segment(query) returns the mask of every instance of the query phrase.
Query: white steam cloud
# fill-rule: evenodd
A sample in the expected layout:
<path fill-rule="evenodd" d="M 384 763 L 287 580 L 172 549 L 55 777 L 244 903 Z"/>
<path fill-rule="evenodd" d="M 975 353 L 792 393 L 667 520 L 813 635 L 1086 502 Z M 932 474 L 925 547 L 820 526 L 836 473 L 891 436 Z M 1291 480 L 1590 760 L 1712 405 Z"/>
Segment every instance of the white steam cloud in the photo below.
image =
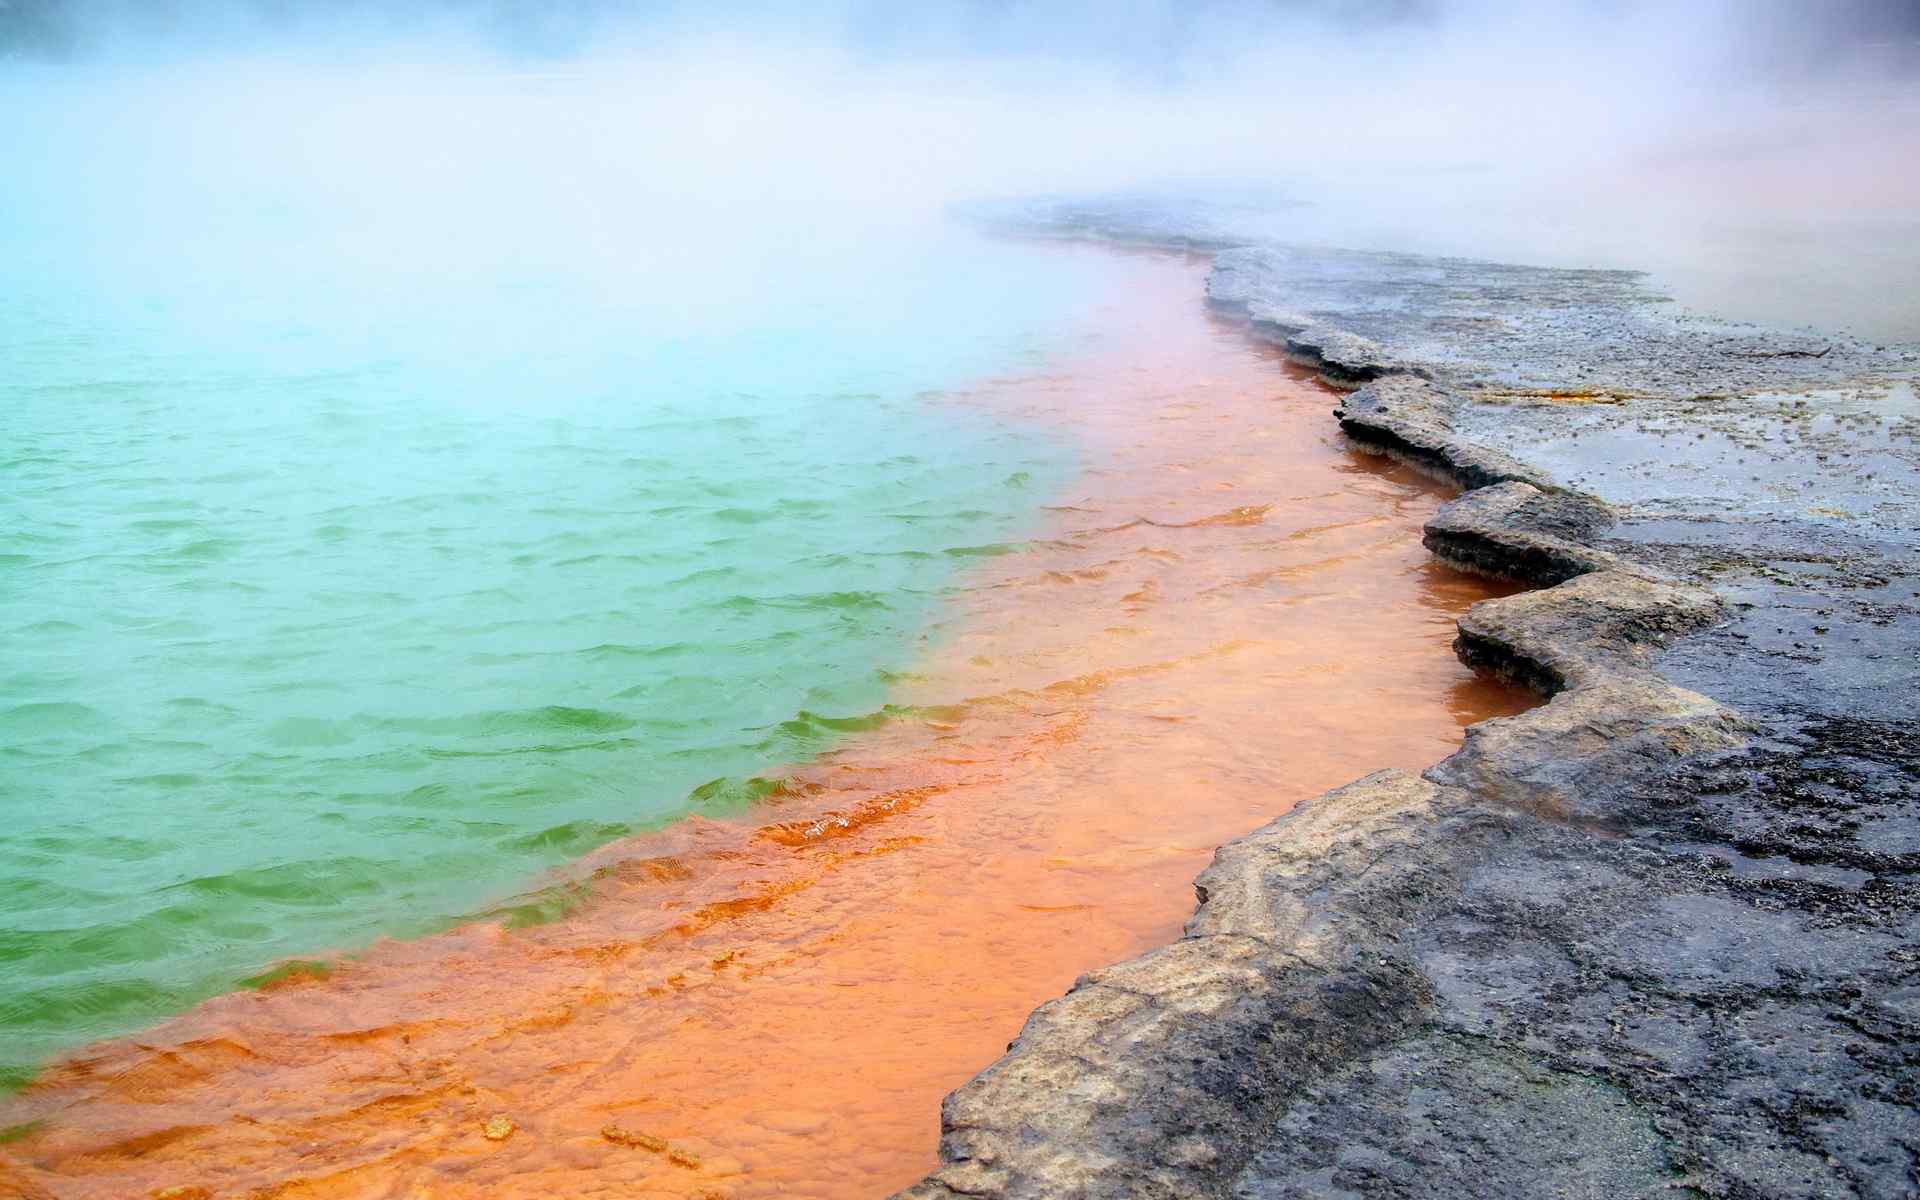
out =
<path fill-rule="evenodd" d="M 1902 3 L 1419 0 L 1299 3 L 841 4 L 797 17 L 774 5 L 584 4 L 169 3 L 0 1 L 0 252 L 47 269 L 281 279 L 288 287 L 514 271 L 653 278 L 682 318 L 742 304 L 776 304 L 845 273 L 851 258 L 902 270 L 954 201 L 992 196 L 1211 186 L 1271 188 L 1311 203 L 1288 217 L 1300 239 L 1489 255 L 1538 262 L 1655 268 L 1682 282 L 1682 297 L 1745 315 L 1866 326 L 1887 336 L 1919 337 L 1920 23 Z"/>

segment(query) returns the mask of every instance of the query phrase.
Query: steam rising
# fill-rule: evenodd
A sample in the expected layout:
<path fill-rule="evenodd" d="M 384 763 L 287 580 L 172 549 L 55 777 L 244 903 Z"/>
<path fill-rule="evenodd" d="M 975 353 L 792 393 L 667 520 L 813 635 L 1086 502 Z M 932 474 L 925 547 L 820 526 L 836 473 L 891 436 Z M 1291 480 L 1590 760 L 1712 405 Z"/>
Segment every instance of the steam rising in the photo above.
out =
<path fill-rule="evenodd" d="M 285 288 L 342 288 L 377 306 L 409 287 L 559 275 L 587 287 L 649 279 L 661 320 L 696 325 L 742 305 L 849 304 L 905 271 L 955 201 L 999 195 L 1252 187 L 1305 202 L 1286 217 L 1299 240 L 1487 255 L 1534 262 L 1653 268 L 1680 282 L 1682 298 L 1767 319 L 1859 326 L 1889 336 L 1919 337 L 1920 20 L 1908 5 L 1887 3 L 1417 0 L 1014 5 L 996 3 L 840 4 L 796 16 L 777 5 L 573 4 L 73 0 L 0 0 L 0 246 L 14 270 L 86 272 L 123 291 L 191 284 L 253 296 Z"/>

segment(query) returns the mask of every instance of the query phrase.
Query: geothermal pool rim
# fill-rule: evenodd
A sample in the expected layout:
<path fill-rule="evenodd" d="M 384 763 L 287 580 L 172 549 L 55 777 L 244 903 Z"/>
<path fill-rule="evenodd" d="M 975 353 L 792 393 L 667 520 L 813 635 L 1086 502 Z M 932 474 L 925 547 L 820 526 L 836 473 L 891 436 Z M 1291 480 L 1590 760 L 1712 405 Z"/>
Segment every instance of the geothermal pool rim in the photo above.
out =
<path fill-rule="evenodd" d="M 1081 977 L 1067 994 L 1036 1010 L 1005 1056 L 953 1093 L 942 1108 L 941 1167 L 897 1197 L 1272 1197 L 1341 1192 L 1357 1178 L 1386 1194 L 1523 1193 L 1544 1183 L 1603 1194 L 1797 1187 L 1794 1163 L 1719 1161 L 1721 1135 L 1691 1130 L 1692 1110 L 1646 1117 L 1618 1085 L 1617 1057 L 1583 1061 L 1580 1049 L 1430 1022 L 1438 1004 L 1488 983 L 1525 986 L 1473 962 L 1437 971 L 1411 945 L 1437 922 L 1455 921 L 1471 877 L 1486 919 L 1525 927 L 1523 912 L 1486 907 L 1487 883 L 1528 854 L 1545 864 L 1519 887 L 1571 893 L 1591 874 L 1627 879 L 1599 896 L 1591 920 L 1635 913 L 1629 900 L 1660 868 L 1631 879 L 1618 870 L 1636 796 L 1681 772 L 1754 751 L 1764 734 L 1757 722 L 1655 673 L 1654 655 L 1680 637 L 1723 623 L 1728 612 L 1716 593 L 1594 543 L 1617 519 L 1607 504 L 1456 431 L 1458 396 L 1358 334 L 1230 295 L 1210 299 L 1348 394 L 1334 413 L 1354 447 L 1402 460 L 1463 490 L 1426 525 L 1424 545 L 1448 565 L 1532 585 L 1536 590 L 1478 603 L 1459 621 L 1455 651 L 1465 663 L 1538 690 L 1548 704 L 1468 728 L 1463 748 L 1420 775 L 1382 770 L 1309 802 L 1221 848 L 1195 884 L 1199 904 L 1180 941 Z M 1896 1194 L 1915 1169 L 1886 1161 L 1886 1147 L 1846 1145 L 1847 1163 L 1827 1152 L 1825 1181 L 1868 1194 Z M 1121 224 L 1090 236 L 1193 252 L 1231 250 L 1235 242 Z M 1888 1061 L 1913 1060 L 1913 1030 L 1868 1031 L 1887 1056 L 1862 1062 L 1871 1086 L 1888 1083 Z M 1427 1131 L 1463 1131 L 1481 1148 L 1454 1155 L 1410 1127 L 1383 1093 L 1414 1109 Z M 1366 1144 L 1352 1153 L 1296 1107 L 1336 1116 Z M 1789 1114 L 1827 1102 L 1776 1078 Z M 1652 1013 L 1686 990 L 1660 991 L 1657 968 L 1641 977 Z M 1711 952 L 1703 986 L 1718 984 Z M 1557 1075 L 1529 1060 L 1558 1058 Z"/>

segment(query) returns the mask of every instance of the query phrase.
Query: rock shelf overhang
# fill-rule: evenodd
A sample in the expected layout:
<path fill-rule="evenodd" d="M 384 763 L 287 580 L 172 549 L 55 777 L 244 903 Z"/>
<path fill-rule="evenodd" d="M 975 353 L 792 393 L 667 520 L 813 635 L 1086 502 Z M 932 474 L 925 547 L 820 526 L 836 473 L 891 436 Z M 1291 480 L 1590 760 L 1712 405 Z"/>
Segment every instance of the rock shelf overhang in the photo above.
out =
<path fill-rule="evenodd" d="M 1920 1119 L 1910 1073 L 1920 1058 L 1920 1017 L 1871 991 L 1915 986 L 1913 903 L 1880 899 L 1896 880 L 1910 893 L 1920 854 L 1858 850 L 1806 832 L 1781 798 L 1803 786 L 1808 754 L 1832 754 L 1891 815 L 1920 831 L 1920 765 L 1898 722 L 1802 711 L 1803 741 L 1789 745 L 1782 714 L 1743 715 L 1660 674 L 1662 650 L 1727 620 L 1723 598 L 1606 539 L 1618 516 L 1608 505 L 1460 432 L 1463 398 L 1437 379 L 1467 376 L 1274 303 L 1275 274 L 1297 251 L 1226 248 L 1210 277 L 1209 300 L 1350 392 L 1335 414 L 1352 442 L 1456 483 L 1464 492 L 1426 526 L 1425 545 L 1447 563 L 1539 589 L 1478 604 L 1458 623 L 1461 659 L 1540 691 L 1544 706 L 1469 728 L 1463 748 L 1421 775 L 1385 770 L 1324 795 L 1222 848 L 1196 883 L 1199 905 L 1179 942 L 1090 974 L 1034 1014 L 1006 1054 L 946 1101 L 940 1168 L 902 1197 L 1136 1197 L 1515 1194 L 1899 1195 L 1920 1184 Z M 1149 243 L 1173 224 L 1105 211 L 1093 234 Z M 1552 286 L 1617 291 L 1621 273 L 1591 272 Z M 1071 210 L 1052 209 L 1041 230 L 1070 235 Z"/>

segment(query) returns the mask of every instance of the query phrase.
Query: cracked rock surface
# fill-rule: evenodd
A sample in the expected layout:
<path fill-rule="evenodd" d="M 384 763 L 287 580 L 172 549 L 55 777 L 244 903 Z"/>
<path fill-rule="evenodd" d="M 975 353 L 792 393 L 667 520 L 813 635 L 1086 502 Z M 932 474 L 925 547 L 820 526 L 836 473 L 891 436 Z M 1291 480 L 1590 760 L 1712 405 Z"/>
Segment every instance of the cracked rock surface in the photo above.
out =
<path fill-rule="evenodd" d="M 1466 492 L 1428 526 L 1427 546 L 1452 564 L 1540 586 L 1471 609 L 1455 647 L 1466 661 L 1537 687 L 1545 706 L 1473 727 L 1460 751 L 1421 776 L 1384 771 L 1325 795 L 1222 849 L 1196 884 L 1200 905 L 1181 942 L 1091 974 L 1034 1015 L 1004 1058 L 948 1098 L 940 1168 L 904 1197 L 1920 1196 L 1920 673 L 1920 481 L 1909 412 L 1915 350 L 1765 333 L 1657 310 L 1628 272 L 1568 272 L 1250 243 L 1215 213 L 1110 203 L 1033 209 L 1034 230 L 1218 249 L 1210 298 L 1353 391 L 1338 414 L 1354 443 L 1455 480 Z"/>

